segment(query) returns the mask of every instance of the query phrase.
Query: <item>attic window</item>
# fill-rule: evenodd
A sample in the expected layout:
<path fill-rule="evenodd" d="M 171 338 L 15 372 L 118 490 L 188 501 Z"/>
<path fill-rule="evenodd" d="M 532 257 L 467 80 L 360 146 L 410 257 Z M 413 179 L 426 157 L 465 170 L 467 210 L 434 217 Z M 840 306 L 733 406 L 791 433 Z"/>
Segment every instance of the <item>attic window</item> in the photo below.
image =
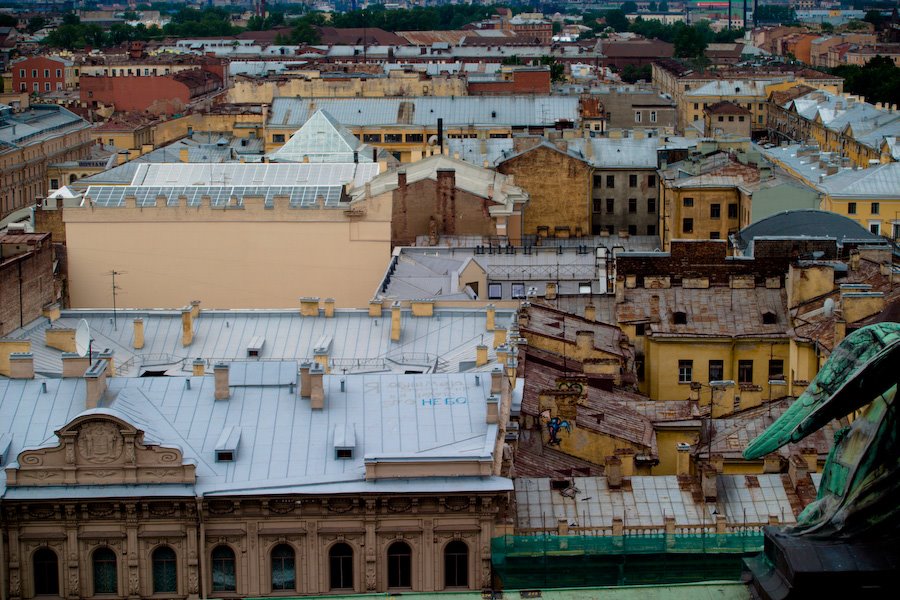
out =
<path fill-rule="evenodd" d="M 687 324 L 687 316 L 685 312 L 679 311 L 673 312 L 673 323 L 677 325 L 683 325 Z"/>
<path fill-rule="evenodd" d="M 233 426 L 223 431 L 215 446 L 215 456 L 216 462 L 234 462 L 236 459 L 236 455 L 240 441 L 241 427 Z"/>
<path fill-rule="evenodd" d="M 567 479 L 552 479 L 550 485 L 552 490 L 560 491 L 565 490 L 571 487 L 571 482 Z"/>
<path fill-rule="evenodd" d="M 230 451 L 216 451 L 216 462 L 234 462 L 234 453 Z"/>
<path fill-rule="evenodd" d="M 338 460 L 346 460 L 353 459 L 355 446 L 356 448 L 355 430 L 352 425 L 346 426 L 342 424 L 337 424 L 334 429 L 333 447 L 335 452 L 335 458 Z"/>
<path fill-rule="evenodd" d="M 337 448 L 336 451 L 336 459 L 353 459 L 353 452 L 352 448 Z"/>
<path fill-rule="evenodd" d="M 777 318 L 774 312 L 767 311 L 762 314 L 763 324 L 777 324 Z"/>

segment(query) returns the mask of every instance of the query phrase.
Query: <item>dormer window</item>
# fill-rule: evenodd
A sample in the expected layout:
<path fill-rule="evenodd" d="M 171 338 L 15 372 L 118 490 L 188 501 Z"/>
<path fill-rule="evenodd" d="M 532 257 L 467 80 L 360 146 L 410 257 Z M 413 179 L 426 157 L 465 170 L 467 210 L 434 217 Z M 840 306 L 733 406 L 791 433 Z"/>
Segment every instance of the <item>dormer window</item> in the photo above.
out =
<path fill-rule="evenodd" d="M 354 452 L 356 444 L 355 433 L 353 425 L 346 426 L 339 424 L 335 426 L 334 433 L 333 444 L 335 460 L 350 460 L 354 458 Z"/>
<path fill-rule="evenodd" d="M 687 316 L 686 312 L 681 311 L 677 311 L 673 313 L 673 323 L 677 325 L 683 325 L 687 324 Z"/>
<path fill-rule="evenodd" d="M 770 311 L 767 311 L 762 314 L 763 324 L 777 324 L 777 317 L 775 313 Z"/>
<path fill-rule="evenodd" d="M 223 431 L 215 447 L 215 458 L 216 462 L 234 462 L 236 459 L 237 451 L 239 446 L 241 431 L 240 427 L 233 426 Z"/>
<path fill-rule="evenodd" d="M 336 448 L 336 459 L 353 459 L 353 452 L 352 448 Z"/>

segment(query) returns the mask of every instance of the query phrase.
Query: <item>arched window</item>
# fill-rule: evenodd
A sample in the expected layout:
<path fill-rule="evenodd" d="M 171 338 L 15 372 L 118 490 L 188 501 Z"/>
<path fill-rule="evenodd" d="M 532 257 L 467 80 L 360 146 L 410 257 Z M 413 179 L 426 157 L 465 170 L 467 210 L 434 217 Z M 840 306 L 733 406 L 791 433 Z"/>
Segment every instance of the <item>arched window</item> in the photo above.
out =
<path fill-rule="evenodd" d="M 35 595 L 59 595 L 59 581 L 58 558 L 56 553 L 49 548 L 44 547 L 37 550 L 34 554 L 32 559 L 33 565 L 34 587 Z"/>
<path fill-rule="evenodd" d="M 353 550 L 348 544 L 342 543 L 333 545 L 329 552 L 330 588 L 334 590 L 341 589 L 353 589 Z"/>
<path fill-rule="evenodd" d="M 93 588 L 94 594 L 118 594 L 117 575 L 117 560 L 116 555 L 111 549 L 103 547 L 94 551 L 93 556 Z"/>
<path fill-rule="evenodd" d="M 236 592 L 236 574 L 235 555 L 233 551 L 229 546 L 221 545 L 215 548 L 212 553 L 212 591 L 217 592 Z"/>
<path fill-rule="evenodd" d="M 459 540 L 454 540 L 447 544 L 444 551 L 444 587 L 468 587 L 468 546 L 463 542 Z"/>
<path fill-rule="evenodd" d="M 271 553 L 271 582 L 273 591 L 292 590 L 296 590 L 296 568 L 295 553 L 292 547 L 286 544 L 280 544 L 273 549 Z"/>
<path fill-rule="evenodd" d="M 388 588 L 407 588 L 411 587 L 411 550 L 408 544 L 404 542 L 394 542 L 388 549 Z"/>
<path fill-rule="evenodd" d="M 154 551 L 152 557 L 153 593 L 157 594 L 164 593 L 176 593 L 177 589 L 177 562 L 176 555 L 173 549 L 167 546 L 161 546 Z"/>

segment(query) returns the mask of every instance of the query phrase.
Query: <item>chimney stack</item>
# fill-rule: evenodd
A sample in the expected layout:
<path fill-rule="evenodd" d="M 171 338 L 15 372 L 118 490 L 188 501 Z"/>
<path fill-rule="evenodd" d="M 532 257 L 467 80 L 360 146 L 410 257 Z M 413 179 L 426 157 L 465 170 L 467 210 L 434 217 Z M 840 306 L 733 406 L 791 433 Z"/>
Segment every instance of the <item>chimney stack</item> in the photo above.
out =
<path fill-rule="evenodd" d="M 495 424 L 499 422 L 499 403 L 500 399 L 499 396 L 492 394 L 487 399 L 487 403 L 486 424 Z"/>
<path fill-rule="evenodd" d="M 192 376 L 204 376 L 206 363 L 203 359 L 198 357 L 192 363 Z"/>
<path fill-rule="evenodd" d="M 395 342 L 399 342 L 401 337 L 401 306 L 399 301 L 394 301 L 391 307 L 391 340 Z"/>
<path fill-rule="evenodd" d="M 222 400 L 230 398 L 229 375 L 229 365 L 224 363 L 218 363 L 214 365 L 215 392 L 214 396 L 216 400 Z"/>
<path fill-rule="evenodd" d="M 301 315 L 305 317 L 319 317 L 319 297 L 304 297 L 300 298 L 301 306 Z"/>
<path fill-rule="evenodd" d="M 101 359 L 94 362 L 90 367 L 83 375 L 85 380 L 86 388 L 85 409 L 97 408 L 105 393 L 107 388 L 107 361 Z"/>
<path fill-rule="evenodd" d="M 191 345 L 193 336 L 193 321 L 192 310 L 189 306 L 181 310 L 182 312 L 182 344 L 185 347 Z"/>
<path fill-rule="evenodd" d="M 133 349 L 143 349 L 144 345 L 144 323 L 142 318 L 135 318 L 133 322 L 134 329 L 133 336 Z"/>
<path fill-rule="evenodd" d="M 622 465 L 622 460 L 615 456 L 607 456 L 605 459 L 605 470 L 607 478 L 608 487 L 611 489 L 617 489 L 621 488 L 623 480 Z"/>
<path fill-rule="evenodd" d="M 309 398 L 311 394 L 311 388 L 310 371 L 313 365 L 313 363 L 309 361 L 305 361 L 300 364 L 300 382 L 299 393 L 301 397 Z"/>
<path fill-rule="evenodd" d="M 62 364 L 63 362 L 62 377 L 64 378 L 81 377 L 90 366 L 90 357 L 86 356 L 80 356 L 79 354 L 71 352 L 62 352 Z"/>
<path fill-rule="evenodd" d="M 592 304 L 587 304 L 584 309 L 584 319 L 591 321 L 596 321 L 596 307 Z"/>
<path fill-rule="evenodd" d="M 479 367 L 487 364 L 488 360 L 488 347 L 483 344 L 479 344 L 476 348 L 476 366 Z"/>
<path fill-rule="evenodd" d="M 324 310 L 326 318 L 333 318 L 335 313 L 335 302 L 334 298 L 326 298 L 324 302 Z"/>
<path fill-rule="evenodd" d="M 34 361 L 32 352 L 17 352 L 9 354 L 9 379 L 34 379 Z"/>
<path fill-rule="evenodd" d="M 683 442 L 676 445 L 677 452 L 676 459 L 676 475 L 681 476 L 690 476 L 690 450 L 691 448 L 689 444 Z"/>
<path fill-rule="evenodd" d="M 323 376 L 324 378 L 324 369 L 320 364 L 316 363 L 309 369 L 310 392 L 310 407 L 315 410 L 320 410 L 324 409 L 324 402 L 325 400 Z"/>
<path fill-rule="evenodd" d="M 704 498 L 708 502 L 717 500 L 717 473 L 714 467 L 708 464 L 704 464 L 701 469 L 701 488 Z"/>
<path fill-rule="evenodd" d="M 502 382 L 504 376 L 502 368 L 496 367 L 491 372 L 491 394 L 496 395 L 501 394 L 503 389 Z"/>
<path fill-rule="evenodd" d="M 486 326 L 485 324 L 486 331 L 491 331 L 495 330 L 496 309 L 494 304 L 491 303 L 486 306 Z"/>
<path fill-rule="evenodd" d="M 197 319 L 200 314 L 200 310 L 201 300 L 192 300 L 190 303 L 192 319 Z"/>

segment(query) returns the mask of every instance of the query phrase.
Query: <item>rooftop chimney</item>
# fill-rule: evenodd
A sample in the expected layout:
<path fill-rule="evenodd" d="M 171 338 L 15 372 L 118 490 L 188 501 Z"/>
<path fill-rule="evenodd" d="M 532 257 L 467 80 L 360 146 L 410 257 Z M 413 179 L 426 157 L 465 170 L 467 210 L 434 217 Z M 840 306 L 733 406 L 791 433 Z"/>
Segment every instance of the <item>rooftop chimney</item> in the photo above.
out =
<path fill-rule="evenodd" d="M 206 363 L 203 359 L 198 357 L 192 363 L 192 376 L 204 376 Z"/>
<path fill-rule="evenodd" d="M 324 409 L 324 402 L 325 400 L 323 379 L 324 375 L 324 369 L 319 363 L 314 363 L 309 371 L 310 393 L 310 407 L 315 410 L 320 410 Z"/>
<path fill-rule="evenodd" d="M 216 400 L 222 400 L 230 398 L 229 375 L 229 365 L 224 363 L 218 363 L 214 365 L 215 392 L 214 396 Z"/>
<path fill-rule="evenodd" d="M 64 378 L 81 377 L 90 366 L 90 358 L 87 356 L 80 356 L 79 354 L 65 351 L 62 355 L 62 364 L 63 362 L 62 377 Z"/>
<path fill-rule="evenodd" d="M 495 325 L 496 310 L 494 304 L 488 304 L 486 307 L 486 326 L 485 324 L 486 331 L 492 331 L 496 328 Z"/>
<path fill-rule="evenodd" d="M 34 379 L 34 361 L 32 352 L 15 352 L 9 354 L 9 379 Z"/>
<path fill-rule="evenodd" d="M 395 342 L 399 342 L 401 337 L 401 306 L 399 301 L 395 301 L 391 307 L 391 340 Z"/>
<path fill-rule="evenodd" d="M 299 393 L 301 397 L 310 397 L 311 393 L 311 388 L 310 371 L 313 365 L 313 363 L 309 361 L 305 361 L 300 364 L 300 384 Z"/>
<path fill-rule="evenodd" d="M 90 367 L 83 375 L 85 380 L 86 388 L 85 409 L 97 408 L 107 389 L 107 372 L 108 366 L 106 360 L 101 359 L 94 362 Z"/>
<path fill-rule="evenodd" d="M 191 307 L 182 308 L 182 344 L 184 347 L 191 345 L 193 336 L 193 319 Z"/>
<path fill-rule="evenodd" d="M 133 345 L 134 349 L 142 349 L 144 346 L 144 323 L 142 318 L 135 318 L 133 322 L 134 326 Z"/>

